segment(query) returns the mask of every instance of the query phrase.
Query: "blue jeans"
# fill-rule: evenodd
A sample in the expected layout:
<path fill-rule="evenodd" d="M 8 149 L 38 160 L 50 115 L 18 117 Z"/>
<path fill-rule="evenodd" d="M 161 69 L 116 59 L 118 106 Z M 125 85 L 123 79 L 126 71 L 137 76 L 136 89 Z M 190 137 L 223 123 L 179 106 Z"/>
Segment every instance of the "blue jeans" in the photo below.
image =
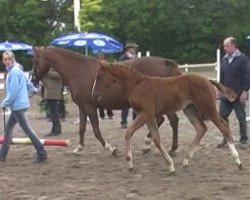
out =
<path fill-rule="evenodd" d="M 219 112 L 220 116 L 228 122 L 228 118 L 232 111 L 233 110 L 234 110 L 237 118 L 239 122 L 240 132 L 240 141 L 246 141 L 248 140 L 247 131 L 246 115 L 245 110 L 245 103 L 241 103 L 240 101 L 229 102 L 228 100 L 221 100 L 220 105 Z"/>
<path fill-rule="evenodd" d="M 10 145 L 12 141 L 13 130 L 16 124 L 18 123 L 24 132 L 30 139 L 37 151 L 37 157 L 39 158 L 47 156 L 47 154 L 43 146 L 38 137 L 32 129 L 28 121 L 27 117 L 25 113 L 27 109 L 21 109 L 23 110 L 12 111 L 7 122 L 6 128 L 4 136 L 4 140 L 0 150 L 0 158 L 6 159 Z"/>
<path fill-rule="evenodd" d="M 129 109 L 123 109 L 121 112 L 121 124 L 123 125 L 127 125 L 127 118 L 129 113 Z"/>

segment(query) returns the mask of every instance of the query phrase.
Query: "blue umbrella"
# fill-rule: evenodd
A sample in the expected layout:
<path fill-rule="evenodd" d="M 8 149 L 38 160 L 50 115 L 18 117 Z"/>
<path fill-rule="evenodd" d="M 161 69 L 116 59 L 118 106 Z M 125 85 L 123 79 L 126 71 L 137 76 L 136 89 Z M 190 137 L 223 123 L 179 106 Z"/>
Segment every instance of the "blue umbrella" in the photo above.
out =
<path fill-rule="evenodd" d="M 29 44 L 18 42 L 14 42 L 6 41 L 1 43 L 0 44 L 0 51 L 4 51 L 8 50 L 15 51 L 20 50 L 24 50 L 31 51 L 32 50 L 32 46 L 28 45 Z"/>
<path fill-rule="evenodd" d="M 80 48 L 84 47 L 85 48 L 85 52 L 86 56 L 88 53 L 88 49 L 91 49 L 94 54 L 99 53 L 97 52 L 101 51 L 107 54 L 115 53 L 120 52 L 123 50 L 123 44 L 117 40 L 114 39 L 107 35 L 99 33 L 90 32 L 84 32 L 80 33 L 72 33 L 60 36 L 52 41 L 51 43 L 52 45 L 68 47 L 80 47 Z"/>

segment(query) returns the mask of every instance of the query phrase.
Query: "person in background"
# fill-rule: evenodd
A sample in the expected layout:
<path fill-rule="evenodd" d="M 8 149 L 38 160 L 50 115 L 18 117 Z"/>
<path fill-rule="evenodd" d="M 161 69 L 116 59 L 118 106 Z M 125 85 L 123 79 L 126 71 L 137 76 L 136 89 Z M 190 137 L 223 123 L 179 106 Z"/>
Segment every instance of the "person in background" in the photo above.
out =
<path fill-rule="evenodd" d="M 137 53 L 138 45 L 135 43 L 127 43 L 125 46 L 123 55 L 117 60 L 122 61 L 123 61 L 136 58 L 137 57 Z M 121 112 L 121 128 L 127 128 L 127 118 L 129 113 L 129 109 L 123 109 Z M 133 111 L 133 119 L 134 119 L 136 115 Z"/>
<path fill-rule="evenodd" d="M 38 90 L 25 75 L 23 71 L 23 67 L 18 63 L 16 62 L 14 53 L 11 51 L 5 51 L 2 56 L 3 63 L 6 67 L 7 73 L 6 82 L 5 86 L 6 86 L 5 96 L 1 103 L 1 107 L 4 109 L 8 107 L 10 108 L 11 112 L 7 122 L 6 129 L 4 135 L 4 140 L 0 150 L 0 161 L 5 161 L 7 156 L 10 145 L 12 141 L 13 130 L 16 124 L 18 123 L 24 132 L 30 139 L 34 146 L 37 152 L 37 155 L 34 162 L 44 162 L 47 158 L 47 154 L 43 146 L 38 137 L 32 129 L 27 118 L 26 113 L 27 109 L 30 107 L 29 96 L 34 94 L 38 92 Z"/>
<path fill-rule="evenodd" d="M 100 60 L 98 61 L 105 60 L 105 55 L 103 51 L 99 51 L 97 54 L 97 59 Z M 99 108 L 99 110 L 100 118 L 103 119 L 105 118 L 105 113 L 103 108 Z M 113 114 L 112 110 L 107 109 L 107 114 L 109 118 L 109 119 L 113 119 Z"/>
<path fill-rule="evenodd" d="M 50 133 L 44 136 L 55 136 L 61 134 L 61 121 L 60 123 L 61 102 L 63 99 L 63 94 L 62 89 L 63 85 L 61 77 L 53 68 L 50 68 L 49 72 L 44 76 L 42 80 L 44 89 L 43 95 L 43 99 L 47 102 L 48 116 L 49 118 L 52 123 L 52 127 Z"/>
<path fill-rule="evenodd" d="M 246 120 L 245 105 L 249 88 L 250 88 L 250 69 L 249 60 L 247 56 L 238 49 L 235 37 L 229 37 L 224 40 L 223 44 L 224 48 L 226 54 L 224 56 L 221 60 L 220 78 L 220 82 L 226 86 L 234 90 L 237 94 L 236 100 L 232 102 L 228 101 L 225 97 L 221 97 L 220 105 L 219 109 L 219 113 L 228 123 L 228 118 L 233 109 L 239 122 L 240 134 L 240 147 L 245 148 L 247 147 L 248 136 L 247 133 L 247 125 Z M 226 140 L 225 139 L 218 145 L 218 149 L 226 146 Z"/>

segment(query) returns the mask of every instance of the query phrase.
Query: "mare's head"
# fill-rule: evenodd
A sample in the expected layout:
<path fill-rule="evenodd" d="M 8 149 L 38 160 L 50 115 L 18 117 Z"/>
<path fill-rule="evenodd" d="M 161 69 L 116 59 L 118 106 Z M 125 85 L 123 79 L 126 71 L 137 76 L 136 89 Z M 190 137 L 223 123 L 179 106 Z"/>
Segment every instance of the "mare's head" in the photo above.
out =
<path fill-rule="evenodd" d="M 110 64 L 104 61 L 100 61 L 99 64 L 100 66 L 97 72 L 95 80 L 92 91 L 92 96 L 95 100 L 100 101 L 102 100 L 102 97 L 105 92 L 115 81 L 115 79 L 108 73 L 110 66 Z"/>
<path fill-rule="evenodd" d="M 44 54 L 45 48 L 43 47 L 35 47 L 33 48 L 34 52 L 33 67 L 33 74 L 34 82 L 39 82 L 39 80 L 41 80 L 44 75 L 48 72 L 50 68 L 50 64 L 49 63 L 45 58 L 43 54 Z"/>

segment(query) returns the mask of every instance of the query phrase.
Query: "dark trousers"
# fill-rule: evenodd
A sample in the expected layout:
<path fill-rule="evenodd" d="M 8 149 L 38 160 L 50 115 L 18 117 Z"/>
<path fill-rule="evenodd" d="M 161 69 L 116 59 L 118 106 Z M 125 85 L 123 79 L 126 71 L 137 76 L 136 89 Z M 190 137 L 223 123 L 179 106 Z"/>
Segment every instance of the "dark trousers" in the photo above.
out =
<path fill-rule="evenodd" d="M 127 118 L 129 113 L 129 109 L 123 109 L 121 112 L 121 121 L 122 119 L 121 124 L 126 125 L 127 123 Z M 136 114 L 133 110 L 133 121 L 135 119 L 136 115 Z"/>
<path fill-rule="evenodd" d="M 240 132 L 240 141 L 244 141 L 248 140 L 247 131 L 247 126 L 245 108 L 245 103 L 241 103 L 240 101 L 231 102 L 227 100 L 221 100 L 220 104 L 219 113 L 222 117 L 224 119 L 228 122 L 228 118 L 232 111 L 233 110 L 234 110 L 237 118 L 239 122 Z"/>
<path fill-rule="evenodd" d="M 99 113 L 101 118 L 104 119 L 105 117 L 105 113 L 103 108 L 99 108 Z M 112 110 L 107 109 L 107 114 L 109 118 L 112 118 L 113 117 L 113 113 Z"/>
<path fill-rule="evenodd" d="M 64 99 L 62 100 L 60 100 L 60 116 L 63 120 L 66 116 L 66 111 Z"/>
<path fill-rule="evenodd" d="M 50 118 L 52 123 L 52 126 L 51 133 L 60 134 L 61 132 L 60 114 L 60 102 L 62 101 L 58 100 L 52 100 L 48 99 L 47 101 L 48 109 L 50 114 Z"/>

